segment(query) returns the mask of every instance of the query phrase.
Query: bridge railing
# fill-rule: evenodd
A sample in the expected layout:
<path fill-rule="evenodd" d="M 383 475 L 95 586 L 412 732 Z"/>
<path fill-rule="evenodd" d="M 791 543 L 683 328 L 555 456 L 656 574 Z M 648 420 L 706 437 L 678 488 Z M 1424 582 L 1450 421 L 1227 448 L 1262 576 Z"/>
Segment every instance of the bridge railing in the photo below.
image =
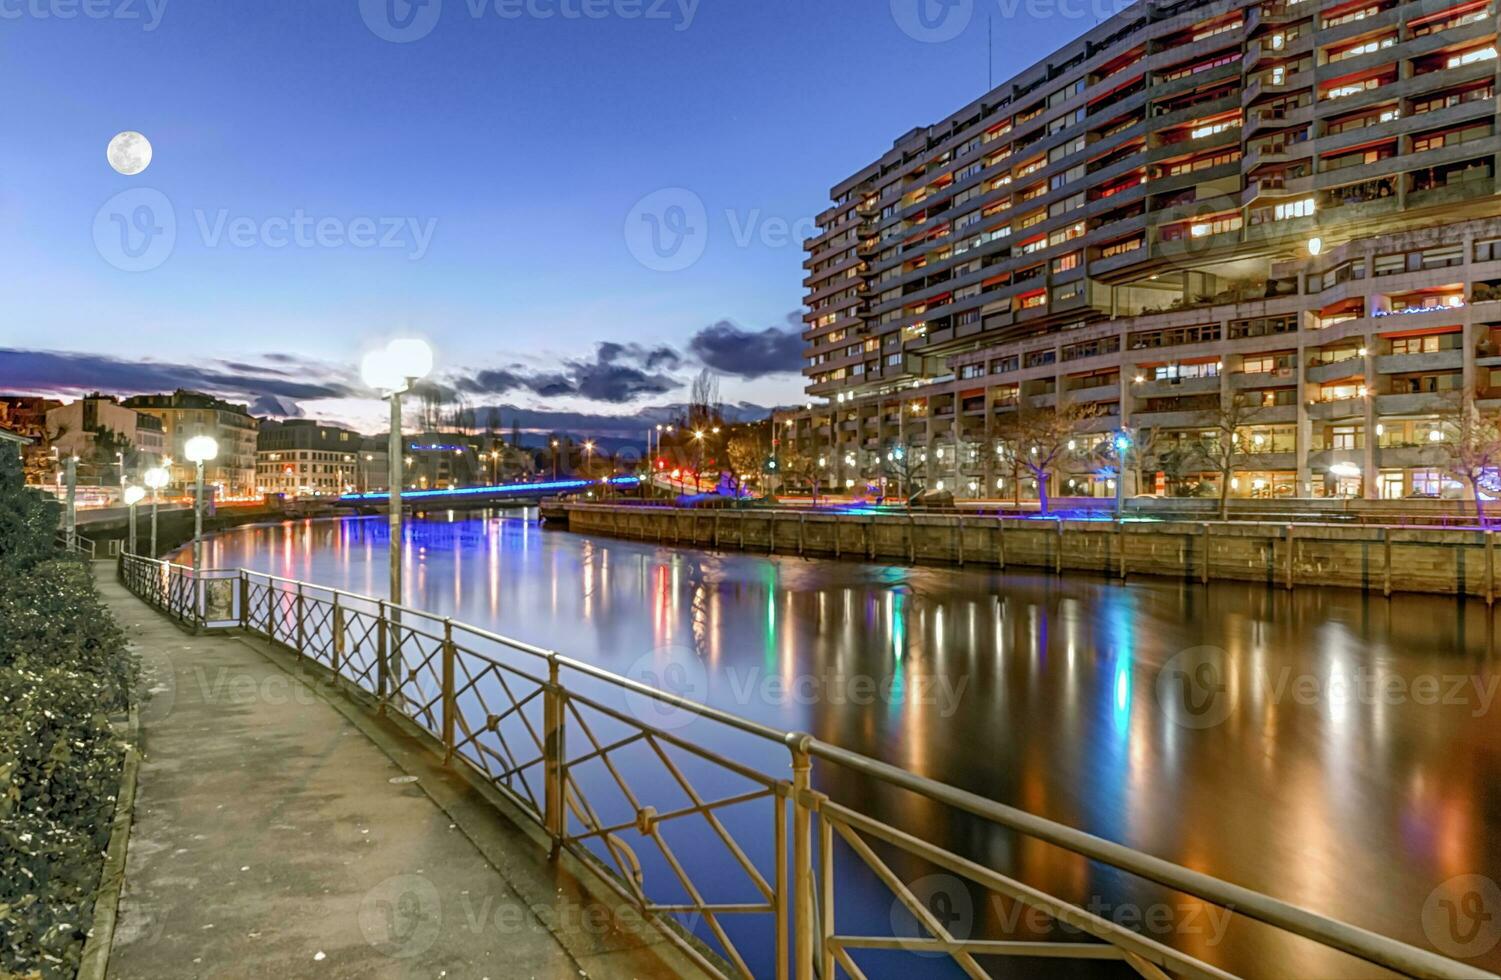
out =
<path fill-rule="evenodd" d="M 332 588 L 241 569 L 202 570 L 127 554 L 119 560 L 119 577 L 129 590 L 195 629 L 241 629 L 308 659 L 424 730 L 448 761 L 493 787 L 544 829 L 555 851 L 567 850 L 705 971 L 715 976 L 864 977 L 860 956 L 906 952 L 927 976 L 936 958 L 962 974 L 980 978 L 1014 958 L 1110 961 L 1148 977 L 1227 977 L 1210 948 L 1183 949 L 1158 940 L 930 839 L 921 830 L 883 815 L 883 808 L 928 819 L 927 827 L 973 821 L 973 836 L 998 831 L 1159 886 L 1246 923 L 1290 934 L 1309 975 L 1346 975 L 1361 962 L 1404 976 L 1492 977 L 1460 963 L 800 734 L 780 731 L 544 649 L 428 612 Z M 992 906 L 1032 912 L 1072 933 L 1066 942 L 985 923 L 963 931 L 931 901 L 922 884 L 936 872 Z"/>

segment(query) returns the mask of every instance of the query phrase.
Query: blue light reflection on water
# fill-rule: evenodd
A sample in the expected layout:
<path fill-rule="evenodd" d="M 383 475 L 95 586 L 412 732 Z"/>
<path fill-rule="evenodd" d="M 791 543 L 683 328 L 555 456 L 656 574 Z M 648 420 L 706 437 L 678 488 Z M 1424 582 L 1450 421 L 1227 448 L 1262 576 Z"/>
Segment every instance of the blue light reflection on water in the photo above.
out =
<path fill-rule="evenodd" d="M 1501 872 L 1501 827 L 1487 801 L 1501 781 L 1501 761 L 1486 748 L 1501 741 L 1501 712 L 1412 705 L 1300 703 L 1266 693 L 1290 671 L 1328 679 L 1371 669 L 1396 678 L 1492 672 L 1492 638 L 1483 605 L 1408 597 L 1390 604 L 1345 592 L 1301 592 L 1143 580 L 1129 584 L 1019 572 L 960 571 L 702 552 L 544 531 L 526 519 L 436 516 L 408 527 L 407 602 L 620 671 L 664 645 L 696 650 L 708 670 L 706 701 L 781 729 L 800 730 L 967 789 L 1411 942 L 1425 943 L 1417 910 L 1433 886 L 1458 874 Z M 383 520 L 348 519 L 247 529 L 211 540 L 208 559 L 377 595 L 385 590 L 386 532 Z M 925 821 L 921 836 L 976 855 L 1067 897 L 1147 904 L 1161 900 L 1161 892 L 1053 851 L 939 815 L 827 773 L 829 791 L 883 814 Z M 1198 732 L 1166 718 L 1153 690 L 1158 669 L 1178 651 L 1206 644 L 1223 650 L 1247 695 L 1226 723 Z M 1233 971 L 1308 972 L 1254 929 L 1201 952 Z M 880 696 L 851 703 L 851 676 L 868 677 Z M 778 694 L 775 685 L 804 678 L 813 697 Z M 719 736 L 696 723 L 685 731 L 713 746 Z M 785 767 L 785 752 L 757 762 Z"/>

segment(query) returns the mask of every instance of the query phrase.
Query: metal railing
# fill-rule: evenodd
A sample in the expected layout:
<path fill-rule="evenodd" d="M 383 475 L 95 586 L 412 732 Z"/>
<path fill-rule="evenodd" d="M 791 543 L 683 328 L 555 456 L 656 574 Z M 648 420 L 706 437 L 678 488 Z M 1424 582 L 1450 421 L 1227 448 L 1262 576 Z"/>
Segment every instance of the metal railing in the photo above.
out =
<path fill-rule="evenodd" d="M 1227 977 L 1225 970 L 913 833 L 864 807 L 839 800 L 815 785 L 814 762 L 829 783 L 858 779 L 860 800 L 899 796 L 902 812 L 939 813 L 942 820 L 971 819 L 1059 849 L 1308 941 L 1307 954 L 1326 962 L 1331 950 L 1402 975 L 1426 977 L 1494 976 L 1457 962 L 798 733 L 779 731 L 540 648 L 427 612 L 319 585 L 242 569 L 203 570 L 127 554 L 119 559 L 119 579 L 136 595 L 196 629 L 238 629 L 260 637 L 320 666 L 429 734 L 449 764 L 467 767 L 545 829 L 555 851 L 568 850 L 702 969 L 714 976 L 865 977 L 855 955 L 868 950 L 942 956 L 972 978 L 993 975 L 976 957 L 1111 960 L 1148 977 Z M 945 873 L 986 897 L 1038 912 L 1090 942 L 956 935 L 917 891 L 911 871 Z M 917 924 L 911 935 L 899 935 L 890 914 L 876 917 L 881 929 L 851 931 L 851 907 L 869 912 L 869 900 L 842 902 L 854 878 L 862 889 L 879 888 Z M 659 722 L 662 711 L 713 726 L 690 738 Z M 753 761 L 740 761 L 708 745 L 734 740 Z M 773 774 L 789 762 L 791 779 Z"/>
<path fill-rule="evenodd" d="M 86 560 L 94 560 L 96 556 L 96 543 L 92 540 L 75 534 L 71 537 L 64 531 L 58 531 L 55 540 L 56 546 L 61 550 L 70 554 L 78 555 Z"/>

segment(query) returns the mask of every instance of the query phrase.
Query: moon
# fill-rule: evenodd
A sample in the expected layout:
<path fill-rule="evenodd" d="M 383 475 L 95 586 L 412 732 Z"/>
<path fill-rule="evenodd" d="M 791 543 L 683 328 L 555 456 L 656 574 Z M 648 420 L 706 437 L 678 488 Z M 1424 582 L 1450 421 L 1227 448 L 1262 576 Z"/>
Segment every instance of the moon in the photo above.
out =
<path fill-rule="evenodd" d="M 128 176 L 136 175 L 146 170 L 152 161 L 153 153 L 151 144 L 145 136 L 136 131 L 123 131 L 114 136 L 110 141 L 107 148 L 107 158 L 111 167 L 120 174 Z"/>

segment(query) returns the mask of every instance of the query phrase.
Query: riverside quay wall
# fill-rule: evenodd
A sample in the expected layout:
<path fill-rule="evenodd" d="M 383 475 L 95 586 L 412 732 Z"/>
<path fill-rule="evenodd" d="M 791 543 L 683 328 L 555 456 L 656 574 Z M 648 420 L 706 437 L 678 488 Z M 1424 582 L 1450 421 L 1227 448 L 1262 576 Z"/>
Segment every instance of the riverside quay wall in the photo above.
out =
<path fill-rule="evenodd" d="M 1152 575 L 1206 583 L 1218 580 L 1260 582 L 1272 587 L 1322 586 L 1347 587 L 1382 593 L 1412 592 L 1475 596 L 1493 602 L 1498 590 L 1495 533 L 1468 529 L 1201 521 L 1079 520 L 965 515 L 954 512 L 851 514 L 775 509 L 702 509 L 600 504 L 568 504 L 564 509 L 569 530 L 670 544 L 769 553 L 961 566 L 1022 567 L 1113 576 Z"/>

